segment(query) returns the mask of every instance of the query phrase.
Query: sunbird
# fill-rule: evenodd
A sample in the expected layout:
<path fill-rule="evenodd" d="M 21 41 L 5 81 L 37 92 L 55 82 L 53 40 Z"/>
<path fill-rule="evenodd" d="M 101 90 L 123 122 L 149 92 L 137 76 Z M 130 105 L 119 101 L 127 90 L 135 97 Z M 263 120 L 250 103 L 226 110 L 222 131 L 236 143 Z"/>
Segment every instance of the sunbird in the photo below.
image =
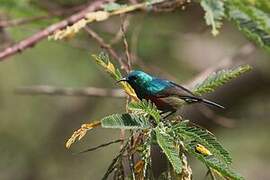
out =
<path fill-rule="evenodd" d="M 151 100 L 161 112 L 162 114 L 169 113 L 167 116 L 172 114 L 176 112 L 179 108 L 185 104 L 202 103 L 224 109 L 223 106 L 209 100 L 203 98 L 196 95 L 186 88 L 169 80 L 159 78 L 138 70 L 135 70 L 130 72 L 127 76 L 116 82 L 124 81 L 128 83 L 134 90 L 137 96 L 140 100 L 144 99 L 147 100 Z"/>

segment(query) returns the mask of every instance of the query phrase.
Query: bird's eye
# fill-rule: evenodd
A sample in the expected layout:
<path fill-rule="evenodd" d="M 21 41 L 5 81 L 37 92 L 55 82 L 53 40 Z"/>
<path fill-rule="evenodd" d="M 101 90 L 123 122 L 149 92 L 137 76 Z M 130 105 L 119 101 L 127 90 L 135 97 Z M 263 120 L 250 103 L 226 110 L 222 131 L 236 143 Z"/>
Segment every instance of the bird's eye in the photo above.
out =
<path fill-rule="evenodd" d="M 135 76 L 132 76 L 131 75 L 130 80 L 135 80 L 139 77 Z"/>

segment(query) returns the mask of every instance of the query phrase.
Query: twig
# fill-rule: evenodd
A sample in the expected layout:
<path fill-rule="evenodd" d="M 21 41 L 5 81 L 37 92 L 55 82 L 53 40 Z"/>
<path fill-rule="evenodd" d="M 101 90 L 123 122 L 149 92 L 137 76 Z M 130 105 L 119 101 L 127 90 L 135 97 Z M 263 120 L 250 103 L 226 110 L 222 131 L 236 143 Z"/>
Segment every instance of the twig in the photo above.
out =
<path fill-rule="evenodd" d="M 129 142 L 126 142 L 126 143 L 120 151 L 118 155 L 113 159 L 111 164 L 109 166 L 107 170 L 102 179 L 103 180 L 107 180 L 108 177 L 114 169 L 115 167 L 115 165 L 120 157 L 124 155 L 123 154 L 128 146 Z"/>
<path fill-rule="evenodd" d="M 121 139 L 116 139 L 118 140 L 111 141 L 100 145 L 92 148 L 87 149 L 83 151 L 76 153 L 74 154 L 79 154 L 92 151 L 97 150 L 97 149 L 105 147 L 110 145 L 113 144 L 121 142 L 123 142 L 123 140 Z"/>
<path fill-rule="evenodd" d="M 85 6 L 80 5 L 78 6 L 73 7 L 66 9 L 60 9 L 56 11 L 50 11 L 50 9 L 47 10 L 49 11 L 47 15 L 44 15 L 33 17 L 23 19 L 19 19 L 5 20 L 0 21 L 0 28 L 4 28 L 17 26 L 27 24 L 36 21 L 45 20 L 53 17 L 60 16 L 69 15 L 76 12 L 81 10 L 84 9 Z"/>
<path fill-rule="evenodd" d="M 113 45 L 119 42 L 122 38 L 123 32 L 122 34 L 121 25 L 118 31 L 115 36 L 111 39 L 109 44 L 112 46 Z M 123 28 L 125 33 L 126 31 L 127 30 L 129 25 L 130 25 L 129 21 L 129 17 L 127 18 L 125 18 L 123 24 Z"/>
<path fill-rule="evenodd" d="M 129 51 L 129 47 L 125 33 L 124 24 L 124 20 L 121 19 L 121 29 L 120 27 L 122 35 L 125 49 L 126 59 L 128 67 L 126 68 L 128 68 L 128 72 L 131 71 L 131 57 Z M 125 18 L 124 16 L 123 18 Z"/>
<path fill-rule="evenodd" d="M 216 180 L 216 178 L 213 172 L 210 167 L 207 166 L 208 170 L 205 176 L 205 180 L 209 174 L 212 180 Z"/>
<path fill-rule="evenodd" d="M 129 163 L 128 162 L 130 170 L 132 179 L 134 180 L 136 179 L 134 169 L 134 153 L 130 153 L 130 155 L 128 155 L 128 159 Z M 129 143 L 129 150 L 130 152 L 133 148 L 133 145 L 135 145 L 134 142 L 134 135 L 132 131 L 130 131 L 131 135 Z"/>
<path fill-rule="evenodd" d="M 88 26 L 87 26 L 84 28 L 87 33 L 101 45 L 101 47 L 105 48 L 110 55 L 116 60 L 117 60 L 122 68 L 123 69 L 127 72 L 128 72 L 128 64 L 125 62 L 123 60 L 111 46 L 111 45 L 106 43 L 101 37 Z"/>
<path fill-rule="evenodd" d="M 96 10 L 100 8 L 104 3 L 108 2 L 112 2 L 115 0 L 97 0 L 99 1 L 95 1 L 88 6 L 84 9 L 65 19 L 57 23 L 53 24 L 46 28 L 27 38 L 12 46 L 5 49 L 1 52 L 0 53 L 0 61 L 2 61 L 6 58 L 22 51 L 26 49 L 27 48 L 33 47 L 34 45 L 50 35 L 51 34 L 57 30 L 63 29 L 64 28 L 71 24 L 73 24 L 78 21 L 85 17 L 85 14 Z"/>
<path fill-rule="evenodd" d="M 120 89 L 108 89 L 92 87 L 82 88 L 64 88 L 49 86 L 43 85 L 38 86 L 22 87 L 15 89 L 15 92 L 19 94 L 30 95 L 41 95 L 39 94 L 47 95 L 51 95 L 55 96 L 56 95 L 75 96 L 84 96 L 103 97 L 107 97 L 124 98 L 126 97 L 125 93 Z"/>

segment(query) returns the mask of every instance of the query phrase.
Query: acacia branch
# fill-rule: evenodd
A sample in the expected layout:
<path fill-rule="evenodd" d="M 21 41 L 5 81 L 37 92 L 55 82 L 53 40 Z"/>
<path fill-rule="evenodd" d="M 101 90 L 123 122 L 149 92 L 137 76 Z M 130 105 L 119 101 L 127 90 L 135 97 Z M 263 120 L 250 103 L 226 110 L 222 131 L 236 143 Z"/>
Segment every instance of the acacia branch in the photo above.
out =
<path fill-rule="evenodd" d="M 102 37 L 101 37 L 94 31 L 88 26 L 84 27 L 85 31 L 94 39 L 95 39 L 98 44 L 103 48 L 105 48 L 110 55 L 116 60 L 117 60 L 123 69 L 127 72 L 128 72 L 128 64 L 125 62 L 123 60 L 112 47 L 111 45 L 106 43 Z"/>
<path fill-rule="evenodd" d="M 47 15 L 36 16 L 28 18 L 19 19 L 5 20 L 0 21 L 0 28 L 5 28 L 17 26 L 23 25 L 37 21 L 49 19 L 53 17 L 62 16 L 70 15 L 79 11 L 83 9 L 84 9 L 85 6 L 80 5 L 78 6 L 73 7 L 66 9 L 62 9 L 51 11 L 53 10 L 46 9 L 49 11 Z"/>
<path fill-rule="evenodd" d="M 32 47 L 37 43 L 39 42 L 53 33 L 57 30 L 63 29 L 69 25 L 73 24 L 85 17 L 86 14 L 95 10 L 100 9 L 103 4 L 108 2 L 112 2 L 115 0 L 97 0 L 90 4 L 84 9 L 65 19 L 57 23 L 53 24 L 46 28 L 27 38 L 12 46 L 5 49 L 1 52 L 0 53 L 0 61 L 4 61 L 5 59 L 6 58 L 22 51 L 28 48 Z"/>
<path fill-rule="evenodd" d="M 125 32 L 127 28 L 128 24 L 128 18 L 123 19 L 125 20 L 121 20 L 120 35 L 121 33 L 120 38 L 123 37 L 127 59 L 125 62 L 122 57 L 118 55 L 118 53 L 113 49 L 111 44 L 106 43 L 102 37 L 94 31 L 88 26 L 85 26 L 84 29 L 101 47 L 106 49 L 109 54 L 116 60 L 118 61 L 122 69 L 123 69 L 128 73 L 131 69 L 131 61 L 130 56 L 128 50 L 128 44 L 125 36 Z M 115 36 L 118 36 L 118 32 L 117 35 Z"/>

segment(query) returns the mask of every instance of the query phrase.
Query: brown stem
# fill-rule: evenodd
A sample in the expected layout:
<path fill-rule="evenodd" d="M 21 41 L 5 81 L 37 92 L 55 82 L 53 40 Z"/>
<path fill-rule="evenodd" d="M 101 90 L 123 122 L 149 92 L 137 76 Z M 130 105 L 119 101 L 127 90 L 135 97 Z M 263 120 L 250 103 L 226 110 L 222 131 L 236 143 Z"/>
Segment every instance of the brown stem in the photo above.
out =
<path fill-rule="evenodd" d="M 105 48 L 110 55 L 116 60 L 117 60 L 122 68 L 123 69 L 127 72 L 129 71 L 129 68 L 127 63 L 123 61 L 123 60 L 112 47 L 111 45 L 106 43 L 99 35 L 88 26 L 87 26 L 84 28 L 85 30 L 92 38 L 96 40 L 98 44 L 100 44 L 101 47 Z"/>
<path fill-rule="evenodd" d="M 57 30 L 63 29 L 69 25 L 73 24 L 78 21 L 82 19 L 88 12 L 91 12 L 96 10 L 100 8 L 105 3 L 109 2 L 113 2 L 115 0 L 97 0 L 99 1 L 95 1 L 88 6 L 84 9 L 65 19 L 57 23 L 53 24 L 46 28 L 27 38 L 12 46 L 7 48 L 1 52 L 0 53 L 0 61 L 2 61 L 6 60 L 6 58 L 33 46 Z"/>

